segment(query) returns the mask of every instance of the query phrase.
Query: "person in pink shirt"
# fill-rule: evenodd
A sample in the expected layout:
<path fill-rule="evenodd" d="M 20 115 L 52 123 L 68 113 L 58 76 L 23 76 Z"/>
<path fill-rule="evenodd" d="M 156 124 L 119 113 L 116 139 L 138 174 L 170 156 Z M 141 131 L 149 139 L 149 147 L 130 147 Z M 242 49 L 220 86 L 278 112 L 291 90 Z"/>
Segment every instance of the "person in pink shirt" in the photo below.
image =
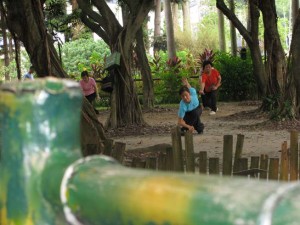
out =
<path fill-rule="evenodd" d="M 94 79 L 95 78 L 89 77 L 88 71 L 84 71 L 81 73 L 81 77 L 80 84 L 81 88 L 84 95 L 91 104 L 96 100 L 100 100 L 100 99 L 96 83 Z M 98 113 L 98 112 L 95 108 L 95 112 Z"/>

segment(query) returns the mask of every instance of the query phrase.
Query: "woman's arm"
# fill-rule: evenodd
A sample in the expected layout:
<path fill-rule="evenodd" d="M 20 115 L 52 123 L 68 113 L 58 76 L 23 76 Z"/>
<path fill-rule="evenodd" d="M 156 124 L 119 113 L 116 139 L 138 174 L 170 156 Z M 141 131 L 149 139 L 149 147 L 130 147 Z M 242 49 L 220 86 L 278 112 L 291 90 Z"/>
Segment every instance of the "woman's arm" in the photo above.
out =
<path fill-rule="evenodd" d="M 187 78 L 182 78 L 182 81 L 183 85 L 188 86 L 186 87 L 191 88 L 191 86 L 188 81 Z"/>
<path fill-rule="evenodd" d="M 178 125 L 184 127 L 188 129 L 188 130 L 193 132 L 194 131 L 194 127 L 187 124 L 185 122 L 183 119 L 184 118 L 178 118 Z"/>
<path fill-rule="evenodd" d="M 99 100 L 100 100 L 100 98 L 98 88 L 95 80 L 92 78 L 94 81 L 93 80 L 93 85 L 96 95 L 96 99 Z"/>
<path fill-rule="evenodd" d="M 219 73 L 219 76 L 217 78 L 217 84 L 212 86 L 212 90 L 217 90 L 221 85 L 221 76 Z"/>
<path fill-rule="evenodd" d="M 199 93 L 202 94 L 204 94 L 205 82 L 201 82 L 200 87 Z"/>

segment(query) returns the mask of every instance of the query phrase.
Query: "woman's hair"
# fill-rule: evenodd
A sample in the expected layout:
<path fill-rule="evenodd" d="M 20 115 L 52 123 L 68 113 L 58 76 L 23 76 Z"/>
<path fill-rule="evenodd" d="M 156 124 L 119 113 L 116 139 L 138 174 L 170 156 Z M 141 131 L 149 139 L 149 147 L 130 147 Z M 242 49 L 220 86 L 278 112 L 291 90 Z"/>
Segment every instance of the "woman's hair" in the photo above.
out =
<path fill-rule="evenodd" d="M 211 61 L 207 60 L 205 60 L 202 65 L 202 69 L 204 70 L 205 66 L 209 64 L 213 67 L 213 65 Z"/>
<path fill-rule="evenodd" d="M 82 71 L 81 76 L 81 78 L 85 76 L 89 76 L 87 71 Z"/>
<path fill-rule="evenodd" d="M 186 91 L 186 92 L 190 93 L 190 92 L 189 88 L 185 85 L 181 87 L 179 91 L 179 93 L 180 97 L 182 93 Z"/>

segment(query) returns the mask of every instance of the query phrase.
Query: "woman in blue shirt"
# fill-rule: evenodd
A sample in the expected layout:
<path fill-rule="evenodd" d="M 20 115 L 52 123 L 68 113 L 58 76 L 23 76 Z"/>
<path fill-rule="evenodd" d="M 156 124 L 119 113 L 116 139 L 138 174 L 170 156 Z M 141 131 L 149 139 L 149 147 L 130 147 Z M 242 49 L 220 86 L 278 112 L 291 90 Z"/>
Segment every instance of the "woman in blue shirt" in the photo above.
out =
<path fill-rule="evenodd" d="M 202 114 L 202 110 L 199 102 L 197 93 L 195 88 L 191 87 L 191 86 L 187 80 L 187 78 L 183 78 L 182 82 L 183 82 L 184 86 L 181 87 L 179 91 L 179 95 L 181 96 L 181 100 L 179 105 L 178 118 L 178 125 L 182 127 L 181 129 L 183 133 L 184 132 L 188 130 L 192 132 L 196 131 L 200 134 L 204 133 L 203 132 L 204 126 L 200 119 L 200 115 Z"/>

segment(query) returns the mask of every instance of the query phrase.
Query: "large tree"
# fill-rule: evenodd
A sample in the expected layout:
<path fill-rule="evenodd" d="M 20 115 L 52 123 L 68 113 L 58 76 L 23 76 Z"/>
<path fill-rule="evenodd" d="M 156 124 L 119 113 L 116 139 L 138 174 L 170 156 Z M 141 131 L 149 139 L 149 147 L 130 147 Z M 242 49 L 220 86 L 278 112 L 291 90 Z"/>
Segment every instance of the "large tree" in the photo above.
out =
<path fill-rule="evenodd" d="M 191 35 L 191 31 L 190 14 L 190 4 L 189 0 L 186 0 L 182 1 L 182 8 L 183 24 L 183 31 L 188 33 L 188 35 Z"/>
<path fill-rule="evenodd" d="M 230 28 L 231 44 L 231 53 L 233 56 L 237 56 L 237 43 L 236 30 L 233 24 L 231 22 L 230 24 Z M 229 7 L 232 12 L 235 13 L 235 2 L 234 0 L 230 0 L 229 3 Z"/>
<path fill-rule="evenodd" d="M 3 44 L 3 50 L 4 60 L 4 64 L 7 68 L 9 65 L 9 60 L 8 47 L 7 34 L 6 29 L 6 25 L 5 16 L 3 12 L 0 13 L 1 17 L 0 20 L 1 25 L 1 29 Z M 7 71 L 5 71 L 5 80 L 10 80 L 9 72 Z"/>
<path fill-rule="evenodd" d="M 250 1 L 249 9 L 251 18 L 250 23 L 250 28 L 249 30 L 244 26 L 233 12 L 226 5 L 223 0 L 217 0 L 217 6 L 222 13 L 227 17 L 238 30 L 245 40 L 250 50 L 251 57 L 253 62 L 253 67 L 254 75 L 256 79 L 258 86 L 259 91 L 262 96 L 265 96 L 267 92 L 267 76 L 265 71 L 260 49 L 259 44 L 258 34 L 259 30 L 258 31 L 259 25 L 259 18 L 260 14 L 257 6 L 256 6 L 254 1 Z"/>
<path fill-rule="evenodd" d="M 224 19 L 224 15 L 219 9 L 218 12 L 218 24 L 219 40 L 219 47 L 221 51 L 226 51 L 226 43 L 225 34 Z"/>
<path fill-rule="evenodd" d="M 250 31 L 247 30 L 232 11 L 228 9 L 223 0 L 217 0 L 217 6 L 229 19 L 232 23 L 239 31 L 244 38 L 250 50 L 253 63 L 254 72 L 256 77 L 259 88 L 264 97 L 273 96 L 280 96 L 276 99 L 275 106 L 283 113 L 279 116 L 286 116 L 286 110 L 281 110 L 285 105 L 286 98 L 287 84 L 289 83 L 287 77 L 287 63 L 285 53 L 281 44 L 277 24 L 276 6 L 274 0 L 254 1 L 249 1 L 251 26 Z M 264 26 L 265 64 L 262 60 L 258 39 L 258 19 L 260 15 L 260 11 L 262 13 Z M 293 116 L 299 116 L 299 103 L 294 102 L 295 96 L 290 96 L 290 101 L 291 99 Z M 293 38 L 298 39 L 300 38 L 297 33 L 294 33 Z M 297 55 L 297 53 L 300 49 L 294 49 L 294 55 Z M 294 73 L 291 75 L 295 76 L 299 76 Z M 298 80 L 294 77 L 294 78 L 291 80 Z M 266 105 L 264 102 L 263 107 Z"/>
<path fill-rule="evenodd" d="M 139 1 L 131 0 L 123 0 L 122 2 L 126 5 L 128 12 L 128 16 L 125 27 L 121 25 L 112 11 L 107 4 L 105 0 L 94 0 L 90 1 L 82 0 L 77 0 L 79 8 L 81 9 L 81 18 L 84 24 L 101 37 L 108 45 L 112 53 L 117 52 L 121 53 L 121 58 L 120 67 L 114 69 L 114 88 L 111 100 L 111 111 L 107 126 L 112 127 L 119 127 L 131 124 L 140 125 L 144 124 L 141 110 L 131 74 L 133 43 L 135 42 L 136 36 L 150 10 L 154 5 L 154 0 L 144 0 Z"/>
<path fill-rule="evenodd" d="M 167 46 L 169 60 L 170 59 L 173 58 L 176 56 L 175 38 L 174 35 L 173 22 L 172 18 L 171 1 L 169 0 L 164 0 L 165 21 L 166 25 Z"/>
<path fill-rule="evenodd" d="M 1 0 L 2 5 L 5 2 L 7 22 L 9 29 L 15 34 L 18 39 L 22 41 L 24 46 L 37 73 L 42 77 L 46 76 L 51 75 L 58 77 L 67 77 L 67 75 L 62 68 L 56 51 L 52 42 L 52 38 L 48 33 L 44 24 L 43 7 L 43 2 L 36 0 L 38 1 L 21 0 L 17 1 Z"/>
<path fill-rule="evenodd" d="M 287 77 L 287 81 L 286 90 L 283 103 L 288 102 L 292 100 L 293 110 L 292 114 L 299 118 L 300 116 L 300 73 L 299 75 L 300 67 L 300 62 L 299 64 L 300 58 L 300 9 L 298 9 L 294 23 L 291 47 L 290 56 L 288 61 L 289 63 L 289 67 Z M 282 112 L 283 113 L 290 113 L 285 111 L 287 107 L 282 107 L 280 108 Z"/>

